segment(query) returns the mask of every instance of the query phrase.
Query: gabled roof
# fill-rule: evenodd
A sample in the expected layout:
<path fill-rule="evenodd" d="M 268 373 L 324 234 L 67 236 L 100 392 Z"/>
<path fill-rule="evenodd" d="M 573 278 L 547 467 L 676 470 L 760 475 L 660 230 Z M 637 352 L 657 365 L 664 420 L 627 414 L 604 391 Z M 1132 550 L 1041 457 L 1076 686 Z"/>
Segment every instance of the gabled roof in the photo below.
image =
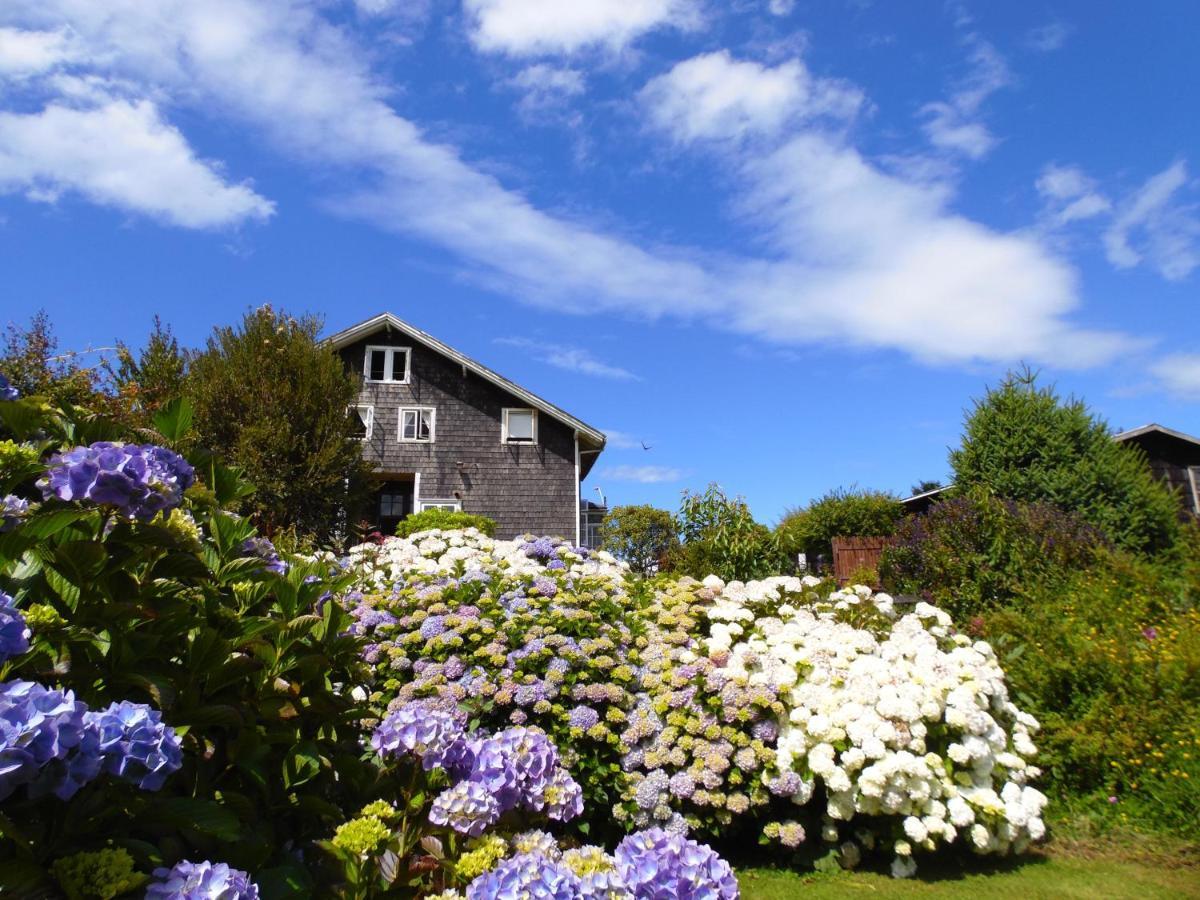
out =
<path fill-rule="evenodd" d="M 899 500 L 903 504 L 907 504 L 934 497 L 953 488 L 954 484 L 950 484 L 934 488 Z"/>
<path fill-rule="evenodd" d="M 1151 433 L 1159 433 L 1181 441 L 1200 446 L 1200 438 L 1195 437 L 1160 425 L 1156 423 L 1152 423 L 1118 433 L 1114 437 L 1114 441 L 1123 442 Z"/>
<path fill-rule="evenodd" d="M 516 396 L 533 407 L 567 425 L 578 432 L 581 439 L 593 444 L 592 451 L 603 449 L 607 437 L 600 431 L 458 351 L 429 334 L 390 313 L 385 312 L 341 331 L 325 339 L 323 343 L 339 350 L 388 327 L 402 332 L 488 381 Z"/>

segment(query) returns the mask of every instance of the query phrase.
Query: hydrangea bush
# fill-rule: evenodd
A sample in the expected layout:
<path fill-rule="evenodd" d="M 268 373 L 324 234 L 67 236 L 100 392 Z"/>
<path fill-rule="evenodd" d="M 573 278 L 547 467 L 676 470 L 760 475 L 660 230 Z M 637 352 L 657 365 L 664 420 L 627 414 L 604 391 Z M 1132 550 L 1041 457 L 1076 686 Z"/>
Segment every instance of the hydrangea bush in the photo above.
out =
<path fill-rule="evenodd" d="M 342 564 L 357 577 L 357 589 L 346 596 L 375 676 L 370 697 L 382 716 L 424 697 L 461 705 L 466 715 L 495 729 L 512 724 L 541 726 L 563 749 L 563 762 L 584 789 L 587 805 L 629 830 L 661 827 L 668 834 L 724 838 L 747 831 L 786 854 L 831 855 L 850 866 L 871 850 L 888 854 L 896 875 L 912 874 L 915 855 L 956 841 L 980 853 L 1017 852 L 1043 835 L 1044 796 L 1033 786 L 1036 721 L 1011 703 L 996 655 L 987 644 L 955 632 L 947 614 L 925 603 L 900 611 L 890 597 L 862 587 L 840 590 L 813 578 L 770 578 L 746 583 L 684 578 L 637 582 L 616 562 L 551 540 L 496 541 L 472 532 L 431 532 L 355 548 Z M 420 723 L 436 744 L 434 717 Z M 461 803 L 474 802 L 464 787 Z"/>

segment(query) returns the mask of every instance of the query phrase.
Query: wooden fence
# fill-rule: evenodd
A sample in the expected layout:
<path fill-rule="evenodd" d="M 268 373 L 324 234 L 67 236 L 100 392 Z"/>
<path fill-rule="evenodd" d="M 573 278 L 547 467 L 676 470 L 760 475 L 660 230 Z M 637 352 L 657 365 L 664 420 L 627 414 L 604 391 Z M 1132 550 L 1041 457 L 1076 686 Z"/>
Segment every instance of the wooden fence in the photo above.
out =
<path fill-rule="evenodd" d="M 881 537 L 833 537 L 832 543 L 834 575 L 840 584 L 846 583 L 854 573 L 865 568 L 877 571 L 883 550 L 890 542 L 891 538 Z"/>

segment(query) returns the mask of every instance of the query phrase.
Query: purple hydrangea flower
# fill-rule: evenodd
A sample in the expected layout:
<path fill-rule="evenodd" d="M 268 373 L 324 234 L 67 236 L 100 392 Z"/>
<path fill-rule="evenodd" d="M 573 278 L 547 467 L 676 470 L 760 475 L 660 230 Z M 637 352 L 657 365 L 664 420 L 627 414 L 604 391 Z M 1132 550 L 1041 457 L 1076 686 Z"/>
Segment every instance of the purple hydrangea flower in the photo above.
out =
<path fill-rule="evenodd" d="M 86 705 L 76 700 L 72 692 L 49 689 L 34 682 L 12 681 L 0 685 L 0 801 L 22 786 L 29 783 L 34 794 L 54 792 L 63 799 L 68 799 L 85 783 L 98 775 L 101 763 L 94 733 L 85 726 Z"/>
<path fill-rule="evenodd" d="M 547 565 L 547 569 L 554 570 L 562 570 L 566 568 L 566 564 L 559 557 L 551 560 Z"/>
<path fill-rule="evenodd" d="M 21 612 L 17 609 L 14 599 L 0 590 L 0 664 L 29 650 L 31 633 Z"/>
<path fill-rule="evenodd" d="M 536 559 L 547 560 L 555 555 L 556 546 L 553 540 L 547 537 L 541 537 L 533 541 L 524 543 L 521 548 L 525 553 L 527 557 Z"/>
<path fill-rule="evenodd" d="M 9 531 L 16 527 L 27 514 L 29 505 L 28 501 L 10 493 L 0 500 L 0 533 Z"/>
<path fill-rule="evenodd" d="M 533 587 L 543 596 L 549 598 L 556 596 L 558 592 L 557 584 L 550 578 L 543 576 L 536 576 L 533 581 Z"/>
<path fill-rule="evenodd" d="M 168 776 L 182 767 L 181 741 L 172 728 L 162 722 L 160 712 L 146 705 L 123 701 L 110 705 L 106 710 L 89 712 L 85 715 L 85 724 L 96 731 L 105 771 L 144 790 L 159 790 Z"/>
<path fill-rule="evenodd" d="M 371 739 L 372 747 L 381 755 L 397 755 L 408 752 L 421 759 L 423 767 L 428 770 L 441 766 L 449 755 L 457 759 L 461 756 L 461 749 L 454 746 L 464 741 L 463 720 L 459 712 L 426 700 L 418 700 L 410 702 L 388 715 L 376 729 Z"/>
<path fill-rule="evenodd" d="M 581 887 L 579 880 L 571 871 L 559 863 L 539 854 L 526 853 L 515 856 L 503 862 L 490 872 L 480 876 L 469 884 L 466 891 L 467 900 L 578 900 Z"/>
<path fill-rule="evenodd" d="M 584 705 L 580 705 L 573 708 L 569 714 L 568 721 L 570 727 L 586 730 L 597 724 L 600 720 L 600 715 L 598 711 L 591 707 Z"/>
<path fill-rule="evenodd" d="M 445 616 L 439 615 L 433 615 L 425 619 L 420 626 L 419 632 L 422 638 L 427 641 L 445 633 L 446 629 L 445 620 Z"/>
<path fill-rule="evenodd" d="M 503 811 L 492 792 L 475 780 L 464 780 L 439 794 L 434 800 L 429 813 L 429 820 L 436 825 L 446 826 L 472 837 L 477 837 L 498 820 Z"/>
<path fill-rule="evenodd" d="M 231 868 L 225 863 L 214 863 L 206 861 L 195 863 L 186 860 L 178 863 L 171 869 L 161 868 L 154 870 L 155 881 L 146 889 L 145 900 L 259 900 L 259 890 L 246 872 Z"/>
<path fill-rule="evenodd" d="M 20 397 L 19 392 L 16 388 L 12 386 L 7 377 L 0 373 L 0 401 L 15 401 Z"/>
<path fill-rule="evenodd" d="M 739 891 L 736 879 L 729 865 L 712 849 L 678 834 L 671 834 L 658 827 L 628 836 L 619 844 L 614 854 L 618 871 L 623 881 L 637 898 L 674 898 L 678 900 L 738 900 Z"/>
<path fill-rule="evenodd" d="M 123 515 L 147 521 L 159 513 L 176 507 L 182 502 L 183 494 L 195 479 L 194 470 L 182 457 L 170 450 L 159 446 L 98 442 L 86 447 L 79 446 L 51 458 L 49 468 L 38 484 L 47 500 L 52 498 L 72 502 L 85 501 L 118 509 Z"/>
<path fill-rule="evenodd" d="M 529 804 L 534 809 L 545 814 L 549 818 L 556 821 L 568 821 L 582 814 L 583 810 L 583 798 L 581 786 L 561 767 L 555 770 L 549 779 L 545 780 L 535 787 L 529 799 Z"/>
<path fill-rule="evenodd" d="M 240 549 L 243 555 L 249 557 L 257 557 L 265 563 L 265 570 L 281 575 L 285 574 L 289 565 L 281 559 L 272 542 L 264 537 L 251 537 L 242 542 Z"/>

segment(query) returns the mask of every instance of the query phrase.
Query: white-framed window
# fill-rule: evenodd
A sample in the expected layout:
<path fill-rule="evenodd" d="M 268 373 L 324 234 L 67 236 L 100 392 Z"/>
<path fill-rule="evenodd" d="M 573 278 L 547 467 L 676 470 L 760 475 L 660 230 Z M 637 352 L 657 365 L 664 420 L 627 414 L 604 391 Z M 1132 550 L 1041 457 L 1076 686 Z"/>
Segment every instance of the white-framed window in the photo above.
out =
<path fill-rule="evenodd" d="M 435 438 L 435 428 L 436 410 L 431 407 L 408 407 L 399 409 L 399 440 L 403 442 L 433 442 Z"/>
<path fill-rule="evenodd" d="M 374 407 L 365 403 L 348 406 L 347 413 L 352 419 L 355 429 L 355 435 L 358 439 L 366 441 L 371 438 L 373 431 Z"/>
<path fill-rule="evenodd" d="M 528 408 L 503 408 L 502 413 L 502 442 L 532 444 L 537 442 L 537 410 Z"/>
<path fill-rule="evenodd" d="M 367 346 L 365 350 L 363 375 L 365 380 L 369 382 L 398 383 L 409 383 L 411 356 L 410 347 Z"/>
<path fill-rule="evenodd" d="M 423 499 L 419 501 L 419 511 L 425 511 L 435 509 L 440 509 L 452 512 L 461 512 L 462 505 L 460 500 L 456 499 Z"/>

